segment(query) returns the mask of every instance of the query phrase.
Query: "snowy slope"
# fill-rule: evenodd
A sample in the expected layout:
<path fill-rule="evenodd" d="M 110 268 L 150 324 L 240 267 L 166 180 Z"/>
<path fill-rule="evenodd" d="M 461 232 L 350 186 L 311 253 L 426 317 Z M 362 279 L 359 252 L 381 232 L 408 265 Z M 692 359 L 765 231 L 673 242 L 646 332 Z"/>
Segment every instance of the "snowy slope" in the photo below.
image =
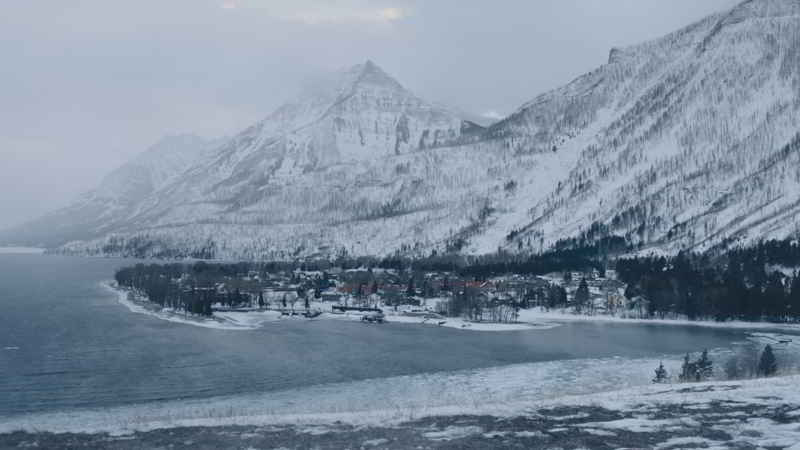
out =
<path fill-rule="evenodd" d="M 528 219 L 516 222 L 521 231 L 518 241 L 541 235 L 548 241 L 576 235 L 595 221 L 609 225 L 615 234 L 626 235 L 633 241 L 674 251 L 680 248 L 704 248 L 728 240 L 750 240 L 766 237 L 782 237 L 795 232 L 800 196 L 798 162 L 800 122 L 800 3 L 795 0 L 753 0 L 660 39 L 629 48 L 612 50 L 608 64 L 561 89 L 540 97 L 492 128 L 490 133 L 522 151 L 561 153 L 570 166 L 545 195 L 531 202 Z"/>
<path fill-rule="evenodd" d="M 448 200 L 437 197 L 442 175 L 434 168 L 440 160 L 452 171 L 452 160 L 458 162 L 462 144 L 476 141 L 485 129 L 444 108 L 421 100 L 370 61 L 337 74 L 331 81 L 283 107 L 225 143 L 215 153 L 140 203 L 113 237 L 94 242 L 98 251 L 107 252 L 132 240 L 152 254 L 177 248 L 180 255 L 206 255 L 210 252 L 219 257 L 286 257 L 296 254 L 341 252 L 385 252 L 376 246 L 390 238 L 395 246 L 412 245 L 422 234 L 408 230 L 431 220 L 431 214 L 444 226 L 452 227 L 450 211 L 440 209 Z M 457 181 L 459 188 L 467 187 L 472 178 Z M 459 193 L 469 204 L 473 202 L 471 195 Z M 85 244 L 77 243 L 68 248 L 83 248 Z"/>
<path fill-rule="evenodd" d="M 226 142 L 210 156 L 147 196 L 122 220 L 103 228 L 97 239 L 69 244 L 66 251 L 164 256 L 213 256 L 223 258 L 286 258 L 311 255 L 412 253 L 425 255 L 433 250 L 487 253 L 502 248 L 512 251 L 542 251 L 559 239 L 577 236 L 596 222 L 642 246 L 673 252 L 681 248 L 703 249 L 720 243 L 746 242 L 765 237 L 783 237 L 797 233 L 800 198 L 800 2 L 796 0 L 750 0 L 659 39 L 610 52 L 608 63 L 564 86 L 528 102 L 510 116 L 486 129 L 464 120 L 452 112 L 419 99 L 370 61 L 345 71 Z"/>

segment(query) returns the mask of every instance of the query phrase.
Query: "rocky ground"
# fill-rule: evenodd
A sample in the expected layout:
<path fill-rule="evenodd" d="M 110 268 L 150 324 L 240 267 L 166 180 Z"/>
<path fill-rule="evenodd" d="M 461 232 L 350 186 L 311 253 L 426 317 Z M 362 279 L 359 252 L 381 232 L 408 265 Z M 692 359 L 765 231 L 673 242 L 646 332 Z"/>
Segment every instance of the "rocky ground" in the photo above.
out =
<path fill-rule="evenodd" d="M 425 418 L 384 426 L 359 426 L 341 423 L 322 425 L 184 427 L 153 430 L 122 435 L 69 433 L 59 434 L 43 432 L 15 432 L 0 435 L 0 448 L 60 448 L 114 449 L 173 448 L 211 449 L 229 448 L 246 449 L 370 449 L 485 449 L 489 448 L 530 449 L 585 449 L 649 448 L 658 449 L 712 448 L 749 449 L 761 448 L 784 449 L 800 449 L 800 404 L 795 396 L 761 395 L 759 391 L 771 391 L 763 385 L 755 389 L 752 384 L 716 383 L 693 385 L 667 385 L 633 393 L 625 402 L 606 401 L 608 394 L 571 400 L 559 405 L 532 408 L 523 414 L 513 416 L 465 415 Z M 788 386 L 784 378 L 780 390 Z"/>

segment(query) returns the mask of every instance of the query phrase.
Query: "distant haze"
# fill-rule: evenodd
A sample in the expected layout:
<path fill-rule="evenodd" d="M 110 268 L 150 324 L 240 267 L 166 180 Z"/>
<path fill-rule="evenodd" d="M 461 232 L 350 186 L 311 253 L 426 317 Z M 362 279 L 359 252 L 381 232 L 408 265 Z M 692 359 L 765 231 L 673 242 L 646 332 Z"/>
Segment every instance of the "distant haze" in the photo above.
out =
<path fill-rule="evenodd" d="M 0 8 L 0 174 L 0 228 L 16 224 L 61 206 L 98 183 L 103 176 L 167 134 L 190 132 L 211 138 L 232 134 L 262 117 L 322 73 L 371 59 L 419 96 L 489 120 L 501 117 L 540 93 L 563 84 L 605 62 L 611 47 L 629 45 L 668 33 L 706 15 L 734 5 L 736 0 L 510 0 L 497 3 L 457 0 L 189 0 L 114 2 L 103 0 L 36 0 L 6 2 Z"/>

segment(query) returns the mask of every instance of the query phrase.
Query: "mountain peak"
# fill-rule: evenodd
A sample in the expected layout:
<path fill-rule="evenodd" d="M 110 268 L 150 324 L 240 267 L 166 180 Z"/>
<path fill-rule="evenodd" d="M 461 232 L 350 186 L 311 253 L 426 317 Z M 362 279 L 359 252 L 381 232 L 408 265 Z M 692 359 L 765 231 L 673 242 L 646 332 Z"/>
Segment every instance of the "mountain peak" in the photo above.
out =
<path fill-rule="evenodd" d="M 381 70 L 371 59 L 367 59 L 362 65 L 365 71 L 366 70 Z"/>
<path fill-rule="evenodd" d="M 800 13 L 800 3 L 796 0 L 745 0 L 733 8 L 733 11 L 745 11 L 754 16 L 774 16 L 795 15 Z"/>
<path fill-rule="evenodd" d="M 724 17 L 721 23 L 723 25 L 734 24 L 748 19 L 757 18 L 796 16 L 800 15 L 800 1 L 796 0 L 747 0 L 738 4 L 729 11 Z"/>
<path fill-rule="evenodd" d="M 372 86 L 380 86 L 395 89 L 403 89 L 403 86 L 394 78 L 388 74 L 381 68 L 371 60 L 367 59 L 364 63 L 352 67 L 348 72 L 351 77 L 351 84 L 354 88 L 365 85 Z"/>
<path fill-rule="evenodd" d="M 796 0 L 745 0 L 724 13 L 712 17 L 718 18 L 714 26 L 710 30 L 698 47 L 701 51 L 705 51 L 718 36 L 725 31 L 750 22 L 779 18 L 800 18 L 800 1 Z"/>

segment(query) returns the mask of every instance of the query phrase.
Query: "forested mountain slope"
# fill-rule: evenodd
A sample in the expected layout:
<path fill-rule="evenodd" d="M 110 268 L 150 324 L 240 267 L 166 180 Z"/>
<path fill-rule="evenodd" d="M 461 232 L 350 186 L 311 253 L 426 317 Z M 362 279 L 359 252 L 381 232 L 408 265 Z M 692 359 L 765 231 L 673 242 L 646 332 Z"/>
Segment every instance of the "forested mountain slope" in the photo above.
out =
<path fill-rule="evenodd" d="M 782 237 L 795 232 L 799 205 L 800 156 L 800 1 L 792 0 L 750 0 L 725 13 L 711 17 L 661 39 L 629 48 L 612 50 L 608 64 L 559 90 L 543 95 L 491 129 L 490 133 L 522 152 L 566 152 L 571 165 L 547 195 L 530 203 L 529 220 L 518 237 L 544 236 L 548 241 L 577 234 L 595 221 L 608 225 L 612 233 L 624 235 L 633 241 L 673 251 L 681 247 L 701 249 L 724 241 Z M 593 142 L 575 147 L 568 144 L 590 132 Z M 590 129 L 603 122 L 598 132 Z"/>

